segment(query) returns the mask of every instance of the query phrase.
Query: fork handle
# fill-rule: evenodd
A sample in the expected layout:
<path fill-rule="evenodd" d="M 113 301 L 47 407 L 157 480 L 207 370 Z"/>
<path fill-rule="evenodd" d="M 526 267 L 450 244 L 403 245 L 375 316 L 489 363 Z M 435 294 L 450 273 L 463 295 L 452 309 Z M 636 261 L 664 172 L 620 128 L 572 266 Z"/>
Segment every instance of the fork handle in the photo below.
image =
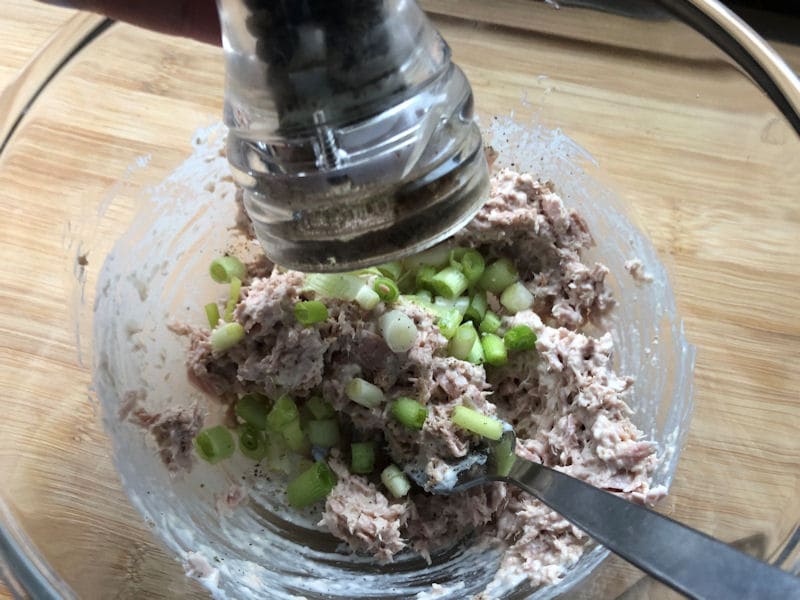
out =
<path fill-rule="evenodd" d="M 777 600 L 800 599 L 800 579 L 790 574 L 741 552 L 722 542 L 660 514 L 559 472 L 518 457 L 508 477 L 502 479 L 530 493 L 612 551 L 661 582 L 690 598 L 703 599 L 746 599 Z"/>

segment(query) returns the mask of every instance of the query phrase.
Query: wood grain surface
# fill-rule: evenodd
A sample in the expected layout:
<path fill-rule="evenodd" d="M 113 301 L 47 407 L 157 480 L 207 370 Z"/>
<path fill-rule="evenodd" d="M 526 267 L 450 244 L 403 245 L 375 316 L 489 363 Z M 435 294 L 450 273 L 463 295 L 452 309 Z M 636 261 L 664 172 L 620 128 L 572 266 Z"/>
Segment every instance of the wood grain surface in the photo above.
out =
<path fill-rule="evenodd" d="M 6 0 L 3 5 L 4 10 L 0 22 L 0 40 L 2 40 L 2 52 L 0 52 L 0 89 L 4 89 L 17 74 L 21 68 L 58 28 L 74 15 L 76 11 L 49 5 L 31 0 Z"/>
<path fill-rule="evenodd" d="M 42 44 L 76 12 L 73 10 L 52 6 L 30 0 L 6 0 L 0 22 L 0 48 L 0 90 L 4 89 L 17 75 L 20 70 Z M 10 593 L 0 580 L 0 600 L 11 600 Z"/>
<path fill-rule="evenodd" d="M 691 342 L 697 346 L 696 411 L 673 489 L 662 510 L 765 558 L 796 523 L 797 514 L 785 510 L 800 494 L 797 391 L 800 387 L 800 369 L 787 369 L 787 357 L 800 357 L 800 327 L 797 304 L 800 293 L 800 143 L 762 95 L 688 29 L 658 20 L 630 31 L 626 16 L 589 14 L 566 29 L 551 9 L 530 10 L 514 0 L 425 2 L 475 87 L 477 103 L 503 115 L 519 107 L 522 93 L 548 127 L 561 127 L 598 159 L 604 180 L 625 199 L 671 270 L 680 310 Z M 62 272 L 75 266 L 62 247 L 64 224 L 92 216 L 96 202 L 112 193 L 121 199 L 98 232 L 106 250 L 131 217 L 137 191 L 120 183 L 136 156 L 151 155 L 151 171 L 165 175 L 189 153 L 186 133 L 220 115 L 221 63 L 214 51 L 119 26 L 54 84 L 51 97 L 34 108 L 21 129 L 25 139 L 0 168 L 0 261 L 5 288 L 0 291 L 0 387 L 14 390 L 4 402 L 5 417 L 22 434 L 0 442 L 0 472 L 23 494 L 15 503 L 21 522 L 34 538 L 47 541 L 46 558 L 87 598 L 164 598 L 202 595 L 152 537 L 128 503 L 115 477 L 101 424 L 85 397 L 90 371 L 76 360 L 74 333 L 65 304 L 71 288 Z M 0 23 L 0 88 L 7 86 L 26 61 L 73 12 L 25 0 L 6 0 Z M 601 579 L 605 590 L 618 593 L 635 581 L 638 597 L 668 597 L 662 589 L 617 560 Z M 91 255 L 86 288 L 91 296 L 102 254 Z M 44 423 L 49 433 L 44 444 L 28 446 L 29 434 Z M 778 45 L 789 63 L 800 69 L 800 48 Z M 52 407 L 41 415 L 30 410 L 31 396 Z M 104 557 L 96 566 L 86 562 L 89 551 Z M 26 270 L 10 272 L 23 258 Z M 535 56 L 530 51 L 530 38 L 538 42 Z M 42 285 L 48 293 L 30 294 Z"/>

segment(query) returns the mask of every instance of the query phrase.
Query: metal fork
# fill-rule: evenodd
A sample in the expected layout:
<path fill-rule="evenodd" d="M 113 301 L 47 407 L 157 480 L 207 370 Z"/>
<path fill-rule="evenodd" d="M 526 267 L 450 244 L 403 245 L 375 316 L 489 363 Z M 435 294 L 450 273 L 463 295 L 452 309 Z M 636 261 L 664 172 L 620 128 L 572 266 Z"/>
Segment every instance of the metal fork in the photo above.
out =
<path fill-rule="evenodd" d="M 451 466 L 451 475 L 444 483 L 431 481 L 421 469 L 407 466 L 406 471 L 417 484 L 433 494 L 451 494 L 493 481 L 501 481 L 515 485 L 536 497 L 610 550 L 661 582 L 690 598 L 731 600 L 738 599 L 784 600 L 800 599 L 800 579 L 788 573 L 743 553 L 720 541 L 638 504 L 633 503 L 560 472 L 515 456 L 516 437 L 508 427 L 499 441 L 488 443 Z"/>

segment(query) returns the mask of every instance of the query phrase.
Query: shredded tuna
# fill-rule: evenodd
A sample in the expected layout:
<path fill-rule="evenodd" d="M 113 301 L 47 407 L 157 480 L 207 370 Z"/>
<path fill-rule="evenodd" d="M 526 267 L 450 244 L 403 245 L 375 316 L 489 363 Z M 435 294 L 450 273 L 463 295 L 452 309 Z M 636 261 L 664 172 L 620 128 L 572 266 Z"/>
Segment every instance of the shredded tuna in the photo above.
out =
<path fill-rule="evenodd" d="M 211 566 L 204 556 L 196 552 L 189 552 L 183 565 L 186 575 L 199 580 L 207 582 L 216 588 L 219 578 L 219 570 Z"/>
<path fill-rule="evenodd" d="M 171 474 L 192 470 L 193 440 L 202 427 L 204 418 L 198 406 L 152 413 L 142 406 L 147 397 L 145 390 L 130 390 L 123 395 L 118 415 L 120 419 L 126 419 L 150 433 L 157 447 L 160 458 Z"/>
<path fill-rule="evenodd" d="M 390 562 L 394 555 L 406 547 L 401 531 L 408 519 L 410 506 L 407 501 L 391 501 L 371 483 L 365 477 L 351 474 L 338 457 L 333 455 L 329 463 L 338 478 L 337 485 L 327 497 L 325 511 L 320 525 L 325 525 L 332 534 L 348 543 L 352 549 L 372 555 L 380 562 Z"/>
<path fill-rule="evenodd" d="M 516 173 L 506 169 L 499 172 L 493 179 L 489 199 L 476 216 L 456 237 L 459 242 L 486 249 L 494 255 L 508 256 L 516 260 L 529 280 L 527 286 L 534 295 L 536 312 L 541 315 L 547 315 L 552 324 L 576 328 L 590 319 L 596 320 L 611 309 L 614 303 L 604 281 L 609 270 L 601 264 L 587 265 L 581 261 L 581 253 L 595 244 L 585 222 L 575 211 L 567 209 L 550 184 L 538 182 L 530 175 Z"/>
<path fill-rule="evenodd" d="M 241 393 L 259 392 L 271 397 L 287 392 L 299 402 L 318 393 L 338 411 L 346 435 L 378 442 L 379 463 L 419 466 L 432 482 L 446 478 L 449 462 L 467 455 L 481 440 L 451 423 L 452 409 L 462 404 L 512 423 L 518 436 L 517 455 L 556 469 L 637 502 L 655 503 L 667 490 L 649 483 L 657 462 L 656 445 L 645 439 L 630 419 L 629 401 L 634 380 L 613 371 L 613 342 L 609 333 L 593 337 L 580 330 L 587 324 L 603 325 L 601 319 L 615 304 L 606 283 L 608 269 L 602 264 L 584 264 L 581 255 L 595 243 L 583 219 L 563 204 L 551 185 L 505 169 L 494 177 L 489 201 L 455 238 L 458 244 L 476 247 L 488 258 L 509 257 L 518 265 L 522 282 L 534 295 L 533 307 L 510 316 L 494 294 L 487 294 L 488 306 L 502 317 L 499 334 L 516 325 L 528 325 L 537 335 L 536 351 L 512 354 L 504 367 L 487 368 L 448 356 L 447 342 L 429 311 L 404 299 L 391 305 L 413 319 L 418 331 L 415 345 L 406 352 L 392 352 L 381 335 L 377 322 L 388 308 L 383 304 L 368 312 L 351 302 L 324 299 L 330 315 L 325 322 L 306 328 L 294 320 L 293 306 L 299 300 L 315 297 L 303 289 L 304 274 L 277 269 L 249 279 L 233 316 L 247 330 L 243 342 L 223 353 L 212 352 L 207 328 L 185 328 L 190 340 L 188 363 L 190 376 L 197 385 L 229 404 Z M 553 583 L 581 557 L 588 537 L 534 498 L 498 483 L 449 496 L 428 495 L 415 487 L 402 501 L 386 495 L 378 477 L 379 469 L 369 477 L 351 474 L 336 449 L 327 460 L 339 479 L 326 501 L 321 524 L 353 550 L 389 563 L 398 552 L 410 549 L 426 558 L 474 534 L 506 547 L 503 566 L 521 570 L 535 585 Z M 388 404 L 369 409 L 352 402 L 344 391 L 352 377 L 362 377 L 378 386 L 388 399 L 410 395 L 429 409 L 421 431 L 404 427 L 391 416 Z M 134 391 L 123 403 L 119 415 L 136 420 L 140 399 Z M 160 416 L 145 424 L 169 442 Z M 625 267 L 635 276 L 638 266 Z M 223 509 L 231 503 L 220 498 Z"/>
<path fill-rule="evenodd" d="M 414 549 L 430 562 L 431 552 L 449 547 L 465 535 L 491 523 L 507 502 L 506 487 L 503 483 L 472 488 L 464 492 L 450 495 L 430 495 L 419 493 L 413 496 L 414 503 L 408 526 L 409 535 Z"/>
<path fill-rule="evenodd" d="M 249 496 L 247 486 L 243 484 L 233 483 L 228 488 L 224 494 L 215 495 L 215 506 L 217 513 L 221 516 L 229 513 L 239 506 L 247 503 Z"/>
<path fill-rule="evenodd" d="M 624 267 L 637 284 L 643 284 L 652 283 L 653 277 L 646 269 L 643 263 L 640 259 L 632 259 L 625 262 Z"/>

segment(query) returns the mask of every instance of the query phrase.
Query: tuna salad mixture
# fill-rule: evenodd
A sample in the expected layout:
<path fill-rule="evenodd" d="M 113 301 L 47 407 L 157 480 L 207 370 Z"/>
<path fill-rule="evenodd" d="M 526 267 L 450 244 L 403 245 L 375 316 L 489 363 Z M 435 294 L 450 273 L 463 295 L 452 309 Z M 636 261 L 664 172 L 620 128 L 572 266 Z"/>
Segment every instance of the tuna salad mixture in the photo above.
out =
<path fill-rule="evenodd" d="M 261 469 L 286 475 L 286 504 L 297 509 L 322 508 L 320 524 L 353 551 L 386 563 L 408 550 L 428 559 L 471 534 L 504 546 L 503 567 L 524 573 L 534 585 L 553 583 L 580 558 L 589 538 L 535 498 L 500 482 L 448 496 L 428 494 L 406 475 L 409 467 L 422 469 L 431 483 L 447 477 L 448 467 L 497 434 L 501 420 L 512 425 L 518 438 L 516 454 L 637 502 L 654 503 L 667 491 L 648 482 L 657 462 L 656 448 L 631 421 L 628 401 L 634 380 L 612 370 L 612 335 L 603 332 L 602 319 L 614 306 L 604 264 L 586 264 L 581 256 L 594 242 L 583 218 L 565 207 L 552 185 L 506 169 L 493 176 L 489 201 L 463 230 L 440 246 L 412 258 L 353 273 L 332 275 L 306 274 L 264 264 L 246 265 L 235 256 L 218 257 L 211 265 L 211 277 L 229 286 L 224 299 L 206 306 L 208 325 L 183 327 L 190 341 L 188 368 L 191 379 L 229 409 L 226 423 L 199 430 L 194 414 L 170 415 L 181 423 L 180 451 L 170 452 L 165 426 L 136 408 L 136 398 L 127 398 L 126 413 L 147 424 L 164 444 L 164 457 L 170 465 L 184 465 L 193 452 L 212 464 L 238 451 L 260 463 Z M 236 489 L 230 507 L 247 499 Z"/>

